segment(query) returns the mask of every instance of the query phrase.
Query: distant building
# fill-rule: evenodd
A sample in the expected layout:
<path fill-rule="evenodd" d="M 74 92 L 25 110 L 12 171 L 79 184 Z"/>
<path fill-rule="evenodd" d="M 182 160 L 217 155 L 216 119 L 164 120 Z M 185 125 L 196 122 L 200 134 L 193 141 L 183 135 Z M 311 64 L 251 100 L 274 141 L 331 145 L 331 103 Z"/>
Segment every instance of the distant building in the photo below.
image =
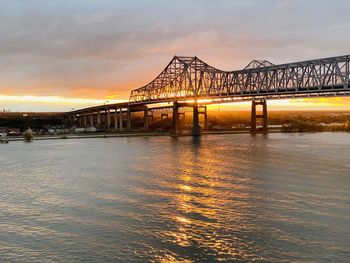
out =
<path fill-rule="evenodd" d="M 21 132 L 19 128 L 9 128 L 8 131 L 8 135 L 13 136 L 17 136 L 21 135 Z"/>
<path fill-rule="evenodd" d="M 1 134 L 5 134 L 11 136 L 17 136 L 21 135 L 21 132 L 19 128 L 12 128 L 4 127 L 0 127 L 0 132 Z"/>

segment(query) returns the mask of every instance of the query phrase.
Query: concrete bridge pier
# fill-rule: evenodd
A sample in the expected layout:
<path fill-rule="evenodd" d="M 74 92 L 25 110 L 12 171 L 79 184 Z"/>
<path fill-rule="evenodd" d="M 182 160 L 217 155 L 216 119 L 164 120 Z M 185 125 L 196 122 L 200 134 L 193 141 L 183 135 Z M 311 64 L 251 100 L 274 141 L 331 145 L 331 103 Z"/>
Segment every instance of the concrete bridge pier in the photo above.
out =
<path fill-rule="evenodd" d="M 97 128 L 101 128 L 101 115 L 99 110 L 97 113 Z"/>
<path fill-rule="evenodd" d="M 72 115 L 71 118 L 72 118 L 72 122 L 71 124 L 73 127 L 76 123 L 77 119 L 76 115 Z"/>
<path fill-rule="evenodd" d="M 71 119 L 71 117 L 70 116 L 67 116 L 63 117 L 63 124 L 66 125 L 70 125 Z M 62 121 L 62 118 L 61 119 Z"/>
<path fill-rule="evenodd" d="M 101 123 L 102 129 L 105 129 L 103 130 L 107 129 L 107 111 L 105 110 L 103 110 L 102 115 L 102 125 Z"/>
<path fill-rule="evenodd" d="M 196 102 L 193 106 L 193 122 L 192 135 L 195 136 L 200 136 L 201 134 L 199 122 L 199 110 L 198 105 Z"/>
<path fill-rule="evenodd" d="M 148 131 L 149 127 L 149 120 L 148 109 L 147 107 L 144 111 L 144 127 L 145 131 Z"/>
<path fill-rule="evenodd" d="M 114 120 L 114 129 L 117 130 L 118 130 L 118 108 L 115 109 Z"/>
<path fill-rule="evenodd" d="M 106 111 L 107 119 L 107 124 L 106 122 L 107 126 L 107 129 L 110 129 L 111 127 L 111 121 L 110 110 L 108 110 Z"/>
<path fill-rule="evenodd" d="M 72 119 L 73 116 L 69 115 L 63 119 L 64 124 L 67 125 L 72 125 L 73 122 Z"/>
<path fill-rule="evenodd" d="M 127 130 L 130 131 L 131 129 L 131 110 L 129 106 L 127 109 Z"/>
<path fill-rule="evenodd" d="M 266 100 L 262 100 L 258 101 L 252 101 L 251 118 L 251 133 L 256 133 L 257 131 L 257 119 L 261 119 L 262 123 L 262 128 L 261 130 L 264 134 L 268 132 L 268 124 L 267 105 Z M 262 106 L 262 114 L 257 114 L 257 106 Z"/>
<path fill-rule="evenodd" d="M 175 134 L 179 134 L 180 130 L 179 132 L 179 106 L 177 102 L 175 102 L 173 106 L 173 110 L 172 123 L 172 133 Z"/>
<path fill-rule="evenodd" d="M 85 113 L 83 116 L 83 125 L 85 129 L 87 126 L 87 116 Z"/>
<path fill-rule="evenodd" d="M 119 111 L 119 131 L 123 132 L 121 131 L 123 131 L 123 115 L 122 108 L 120 108 Z"/>
<path fill-rule="evenodd" d="M 94 126 L 94 116 L 92 112 L 90 115 L 90 126 Z"/>
<path fill-rule="evenodd" d="M 207 106 L 202 106 L 202 109 L 204 109 L 204 111 L 199 111 L 199 114 L 204 115 L 204 129 L 207 130 L 208 130 L 208 121 L 207 110 Z"/>

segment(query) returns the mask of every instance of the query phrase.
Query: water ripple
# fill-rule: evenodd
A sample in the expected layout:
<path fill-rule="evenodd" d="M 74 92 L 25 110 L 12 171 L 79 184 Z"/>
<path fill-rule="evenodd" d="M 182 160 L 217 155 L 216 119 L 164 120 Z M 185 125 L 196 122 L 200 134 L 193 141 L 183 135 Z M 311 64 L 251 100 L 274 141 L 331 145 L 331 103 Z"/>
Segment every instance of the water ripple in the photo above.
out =
<path fill-rule="evenodd" d="M 311 261 L 346 261 L 350 256 L 350 194 L 348 186 L 350 182 L 348 149 L 350 145 L 349 135 L 345 133 L 324 133 L 320 134 L 273 134 L 265 136 L 236 135 L 204 136 L 200 139 L 159 137 L 149 138 L 121 138 L 57 141 L 40 141 L 28 144 L 16 142 L 3 146 L 7 153 L 0 155 L 2 166 L 0 173 L 0 261 L 45 262 L 49 261 L 68 262 L 132 262 L 136 261 L 167 262 L 264 261 L 268 262 Z"/>

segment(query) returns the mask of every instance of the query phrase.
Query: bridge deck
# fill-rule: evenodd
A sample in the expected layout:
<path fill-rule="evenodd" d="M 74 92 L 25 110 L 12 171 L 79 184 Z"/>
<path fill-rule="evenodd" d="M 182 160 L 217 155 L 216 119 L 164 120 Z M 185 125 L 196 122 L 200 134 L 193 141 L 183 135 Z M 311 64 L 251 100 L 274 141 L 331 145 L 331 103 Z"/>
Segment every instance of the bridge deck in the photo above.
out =
<path fill-rule="evenodd" d="M 274 65 L 269 62 L 259 63 L 251 63 L 245 69 L 234 71 L 225 71 L 214 68 L 196 57 L 187 57 L 175 56 L 166 67 L 153 81 L 138 89 L 132 90 L 129 101 L 114 104 L 102 105 L 76 110 L 62 114 L 71 115 L 89 112 L 95 112 L 107 110 L 119 109 L 132 111 L 143 110 L 145 106 L 151 104 L 180 102 L 181 103 L 191 103 L 195 101 L 203 105 L 210 104 L 239 102 L 257 100 L 320 97 L 350 96 L 350 55 Z M 252 64 L 258 66 L 252 68 Z"/>

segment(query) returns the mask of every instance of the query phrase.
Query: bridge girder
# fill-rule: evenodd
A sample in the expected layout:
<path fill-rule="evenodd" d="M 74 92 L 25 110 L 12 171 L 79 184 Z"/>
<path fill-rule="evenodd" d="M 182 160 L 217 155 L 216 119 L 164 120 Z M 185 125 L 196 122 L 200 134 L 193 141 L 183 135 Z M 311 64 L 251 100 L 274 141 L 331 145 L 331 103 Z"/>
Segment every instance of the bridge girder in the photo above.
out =
<path fill-rule="evenodd" d="M 242 70 L 234 71 L 225 71 L 214 68 L 196 57 L 185 57 L 175 56 L 166 67 L 160 75 L 151 82 L 143 87 L 133 90 L 130 95 L 129 104 L 144 104 L 161 102 L 195 100 L 215 98 L 237 98 L 254 100 L 255 97 L 259 97 L 274 98 L 274 96 L 282 98 L 287 95 L 299 97 L 303 97 L 318 96 L 323 93 L 327 96 L 332 96 L 333 93 L 350 92 L 349 81 L 349 73 L 350 55 L 343 56 L 320 59 L 277 65 L 266 63 L 254 68 L 246 68 Z"/>

